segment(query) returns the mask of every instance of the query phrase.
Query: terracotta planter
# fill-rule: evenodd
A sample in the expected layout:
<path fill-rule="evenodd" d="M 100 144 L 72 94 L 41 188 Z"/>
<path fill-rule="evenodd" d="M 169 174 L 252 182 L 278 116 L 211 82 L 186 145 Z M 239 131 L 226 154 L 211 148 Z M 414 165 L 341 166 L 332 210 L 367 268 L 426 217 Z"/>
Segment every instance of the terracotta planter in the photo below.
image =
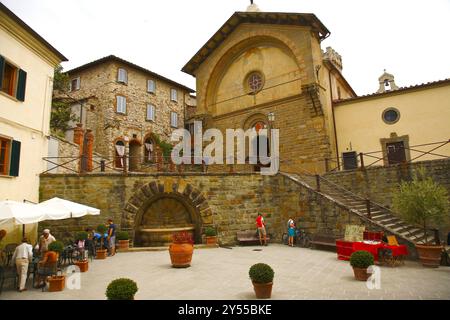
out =
<path fill-rule="evenodd" d="M 194 247 L 192 244 L 186 243 L 179 244 L 177 243 L 172 243 L 169 248 L 169 251 L 172 264 L 172 267 L 177 268 L 185 268 L 190 267 Z"/>
<path fill-rule="evenodd" d="M 267 283 L 257 283 L 252 281 L 256 298 L 261 299 L 269 299 L 271 296 L 273 284 L 273 282 Z"/>
<path fill-rule="evenodd" d="M 48 291 L 50 292 L 54 292 L 61 291 L 65 288 L 65 276 L 53 276 L 48 278 L 49 287 Z"/>
<path fill-rule="evenodd" d="M 76 265 L 79 267 L 80 271 L 80 272 L 84 272 L 88 271 L 88 267 L 89 265 L 87 260 L 83 260 L 85 261 L 79 261 L 75 262 L 75 266 Z"/>
<path fill-rule="evenodd" d="M 367 272 L 367 268 L 359 268 L 353 267 L 354 275 L 356 280 L 363 281 L 368 281 L 366 280 L 372 275 Z"/>
<path fill-rule="evenodd" d="M 440 264 L 442 252 L 443 250 L 443 246 L 429 245 L 422 245 L 416 244 L 416 249 L 418 253 L 420 259 L 424 267 L 438 268 Z"/>
<path fill-rule="evenodd" d="M 118 243 L 118 247 L 119 251 L 127 251 L 129 248 L 129 240 L 119 240 Z"/>
<path fill-rule="evenodd" d="M 207 236 L 206 239 L 206 244 L 209 245 L 215 246 L 217 243 L 217 236 Z"/>
<path fill-rule="evenodd" d="M 107 255 L 107 249 L 98 249 L 96 252 L 96 259 L 106 259 Z"/>

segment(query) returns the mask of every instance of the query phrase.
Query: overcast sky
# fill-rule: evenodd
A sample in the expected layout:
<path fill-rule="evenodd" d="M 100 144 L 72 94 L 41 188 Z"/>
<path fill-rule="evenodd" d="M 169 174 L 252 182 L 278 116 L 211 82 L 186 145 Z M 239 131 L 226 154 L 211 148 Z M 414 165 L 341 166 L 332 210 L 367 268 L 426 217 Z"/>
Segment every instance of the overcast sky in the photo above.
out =
<path fill-rule="evenodd" d="M 250 0 L 126 0 L 0 0 L 10 9 L 70 60 L 62 65 L 67 70 L 108 55 L 113 54 L 195 89 L 195 79 L 179 70 L 235 11 L 245 11 Z M 314 13 L 331 32 L 331 36 L 322 43 L 322 49 L 330 45 L 343 56 L 344 75 L 358 94 L 374 93 L 378 88 L 377 78 L 386 70 L 394 75 L 397 85 L 406 86 L 450 78 L 450 0 L 255 0 L 262 11 Z"/>

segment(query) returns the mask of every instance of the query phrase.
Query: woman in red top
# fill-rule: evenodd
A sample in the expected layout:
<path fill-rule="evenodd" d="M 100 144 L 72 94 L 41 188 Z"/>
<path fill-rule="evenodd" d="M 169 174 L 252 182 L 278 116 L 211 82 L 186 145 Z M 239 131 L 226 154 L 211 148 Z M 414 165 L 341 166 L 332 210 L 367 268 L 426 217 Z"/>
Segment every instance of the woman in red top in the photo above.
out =
<path fill-rule="evenodd" d="M 257 225 L 260 243 L 262 246 L 264 240 L 264 245 L 267 246 L 266 233 L 265 224 L 264 219 L 261 213 L 258 213 L 258 216 L 256 220 L 256 225 Z"/>

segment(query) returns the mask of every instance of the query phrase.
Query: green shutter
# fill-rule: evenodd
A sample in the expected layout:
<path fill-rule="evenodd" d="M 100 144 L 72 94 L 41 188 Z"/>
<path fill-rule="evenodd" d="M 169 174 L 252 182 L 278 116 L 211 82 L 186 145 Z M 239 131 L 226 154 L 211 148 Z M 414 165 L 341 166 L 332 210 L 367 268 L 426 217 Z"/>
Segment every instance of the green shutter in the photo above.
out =
<path fill-rule="evenodd" d="M 21 69 L 19 70 L 18 79 L 18 83 L 16 97 L 18 100 L 23 101 L 25 100 L 25 96 L 26 82 L 27 73 L 23 70 Z"/>
<path fill-rule="evenodd" d="M 21 147 L 21 142 L 19 141 L 14 140 L 12 141 L 11 152 L 10 171 L 9 175 L 15 177 L 19 176 L 20 153 Z"/>
<path fill-rule="evenodd" d="M 3 81 L 3 77 L 4 69 L 5 59 L 0 54 L 0 88 L 1 86 Z"/>

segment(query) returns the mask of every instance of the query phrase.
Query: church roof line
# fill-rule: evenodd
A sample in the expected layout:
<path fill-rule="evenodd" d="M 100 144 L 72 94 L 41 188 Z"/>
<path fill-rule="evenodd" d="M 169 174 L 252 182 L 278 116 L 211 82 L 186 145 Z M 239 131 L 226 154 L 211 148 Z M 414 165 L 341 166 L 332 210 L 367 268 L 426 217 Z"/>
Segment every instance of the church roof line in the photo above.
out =
<path fill-rule="evenodd" d="M 388 91 L 380 93 L 375 93 L 358 96 L 346 99 L 339 100 L 333 101 L 334 105 L 344 104 L 348 102 L 352 102 L 358 100 L 369 99 L 374 98 L 378 98 L 389 95 L 393 95 L 406 92 L 404 91 L 427 89 L 435 86 L 437 87 L 446 85 L 450 85 L 450 78 L 440 80 L 409 86 L 405 87 L 401 87 L 395 90 Z"/>
<path fill-rule="evenodd" d="M 312 26 L 313 30 L 318 33 L 320 39 L 323 40 L 329 36 L 330 32 L 314 14 L 308 13 L 292 13 L 270 12 L 235 12 L 213 36 L 204 44 L 182 69 L 183 72 L 194 76 L 194 72 L 202 63 L 240 24 L 245 23 L 274 24 L 289 25 Z"/>

